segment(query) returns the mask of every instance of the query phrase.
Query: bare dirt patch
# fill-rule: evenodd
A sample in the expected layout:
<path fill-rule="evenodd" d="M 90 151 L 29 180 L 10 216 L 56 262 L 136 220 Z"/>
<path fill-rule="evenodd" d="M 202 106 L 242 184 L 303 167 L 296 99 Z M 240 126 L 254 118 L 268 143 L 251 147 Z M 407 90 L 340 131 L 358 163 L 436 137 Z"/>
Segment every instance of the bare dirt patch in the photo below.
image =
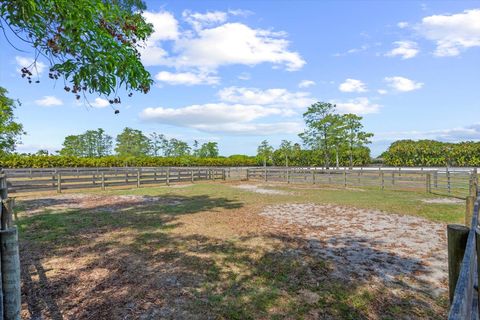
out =
<path fill-rule="evenodd" d="M 292 194 L 292 193 L 285 191 L 282 190 L 268 189 L 261 186 L 247 184 L 236 185 L 235 187 L 243 190 L 262 194 L 277 195 L 288 195 Z"/>
<path fill-rule="evenodd" d="M 334 269 L 333 276 L 344 279 L 375 279 L 385 283 L 402 281 L 411 286 L 425 288 L 437 294 L 443 293 L 446 289 L 447 267 L 445 225 L 417 217 L 383 213 L 381 211 L 358 209 L 334 205 L 308 204 L 283 204 L 267 206 L 260 214 L 273 219 L 279 228 L 285 225 L 301 225 L 303 235 L 308 241 L 308 246 L 315 254 L 323 256 L 333 262 Z"/>
<path fill-rule="evenodd" d="M 162 205 L 177 205 L 183 202 L 183 199 L 178 199 L 170 197 L 166 198 L 141 195 L 106 195 L 84 194 L 67 194 L 63 195 L 53 196 L 47 198 L 24 200 L 23 202 L 26 216 L 46 210 L 62 211 L 65 210 L 82 210 L 105 211 L 109 212 L 124 209 L 143 204 L 148 205 L 153 205 L 157 204 Z"/>
<path fill-rule="evenodd" d="M 433 199 L 422 199 L 422 202 L 426 203 L 435 204 L 463 204 L 464 202 L 464 200 L 455 198 L 435 198 Z"/>

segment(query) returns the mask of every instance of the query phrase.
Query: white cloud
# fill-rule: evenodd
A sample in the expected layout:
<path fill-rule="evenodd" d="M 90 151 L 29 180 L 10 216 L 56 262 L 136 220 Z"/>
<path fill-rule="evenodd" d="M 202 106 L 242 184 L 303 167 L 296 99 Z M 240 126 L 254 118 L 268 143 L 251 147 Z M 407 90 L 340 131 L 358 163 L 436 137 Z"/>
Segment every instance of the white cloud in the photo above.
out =
<path fill-rule="evenodd" d="M 54 106 L 58 106 L 63 105 L 63 101 L 58 98 L 54 96 L 45 96 L 41 99 L 35 100 L 35 103 L 40 106 L 46 106 L 44 107 Z"/>
<path fill-rule="evenodd" d="M 263 90 L 255 88 L 229 87 L 219 90 L 218 95 L 221 101 L 231 103 L 235 103 L 257 105 L 265 105 L 289 108 L 305 108 L 312 104 L 315 101 L 308 92 L 289 92 L 288 90 L 279 88 L 269 89 Z"/>
<path fill-rule="evenodd" d="M 384 89 L 378 89 L 377 92 L 382 95 L 384 95 L 388 93 L 388 91 Z"/>
<path fill-rule="evenodd" d="M 302 88 L 306 88 L 312 86 L 316 84 L 315 81 L 309 80 L 302 80 L 298 85 L 298 87 Z"/>
<path fill-rule="evenodd" d="M 418 53 L 419 51 L 417 43 L 412 41 L 397 41 L 393 43 L 396 47 L 384 55 L 392 57 L 399 56 L 403 59 L 409 59 L 415 57 Z"/>
<path fill-rule="evenodd" d="M 357 48 L 353 48 L 348 50 L 346 52 L 336 53 L 332 55 L 336 57 L 346 56 L 352 54 L 354 54 L 366 51 L 367 50 L 370 48 L 370 45 L 365 44 Z"/>
<path fill-rule="evenodd" d="M 167 83 L 171 85 L 200 85 L 204 84 L 211 85 L 219 83 L 219 77 L 213 75 L 205 72 L 196 72 L 198 73 L 190 72 L 183 72 L 173 73 L 166 71 L 161 71 L 155 75 L 155 80 Z"/>
<path fill-rule="evenodd" d="M 285 116 L 291 114 L 287 111 L 278 108 L 266 107 L 258 105 L 229 104 L 225 103 L 209 103 L 211 104 L 193 105 L 180 108 L 147 108 L 142 111 L 139 118 L 144 121 L 159 123 L 191 128 L 207 132 L 217 132 L 241 134 L 269 134 L 291 132 L 297 133 L 301 131 L 300 125 L 296 122 L 255 123 L 255 120 L 271 116 Z"/>
<path fill-rule="evenodd" d="M 143 14 L 148 22 L 153 23 L 155 31 L 146 44 L 146 48 L 141 50 L 143 62 L 147 65 L 165 65 L 180 68 L 200 68 L 213 70 L 221 66 L 235 64 L 254 65 L 262 63 L 271 63 L 277 66 L 282 66 L 289 70 L 298 70 L 306 63 L 298 53 L 288 49 L 289 43 L 284 32 L 274 32 L 269 30 L 255 29 L 239 22 L 231 23 L 227 22 L 227 13 L 218 11 L 203 13 L 194 13 L 187 11 L 183 12 L 184 19 L 194 27 L 190 30 L 186 29 L 180 32 L 178 26 L 178 22 L 172 14 L 168 12 L 153 13 L 148 11 Z M 162 45 L 164 40 L 173 40 L 173 48 L 169 54 Z M 235 10 L 228 14 L 238 14 Z"/>
<path fill-rule="evenodd" d="M 276 108 L 269 108 L 258 105 L 226 104 L 227 103 L 209 103 L 211 104 L 195 105 L 179 108 L 165 108 L 161 107 L 155 108 L 147 108 L 143 110 L 140 116 L 142 120 L 147 120 L 164 123 L 179 125 L 197 126 L 200 124 L 210 124 L 217 125 L 221 123 L 244 122 L 252 121 L 258 118 L 274 115 L 281 115 L 283 111 Z"/>
<path fill-rule="evenodd" d="M 418 130 L 410 131 L 386 132 L 375 134 L 375 140 L 381 141 L 383 140 L 387 141 L 391 141 L 401 139 L 412 139 L 416 140 L 421 139 L 430 139 L 450 142 L 471 141 L 476 141 L 480 140 L 480 122 L 469 126 L 446 129 L 433 130 L 423 131 Z"/>
<path fill-rule="evenodd" d="M 393 77 L 387 77 L 384 79 L 388 84 L 390 87 L 398 91 L 402 92 L 406 92 L 416 90 L 422 88 L 424 84 L 419 82 L 416 82 L 407 78 L 399 76 L 395 76 Z"/>
<path fill-rule="evenodd" d="M 466 10 L 461 13 L 447 15 L 435 15 L 424 17 L 420 23 L 414 28 L 426 38 L 436 43 L 436 49 L 434 53 L 437 56 L 455 56 L 460 54 L 463 50 L 474 47 L 480 47 L 480 9 L 474 9 L 470 10 Z"/>
<path fill-rule="evenodd" d="M 98 97 L 91 103 L 91 107 L 92 106 L 96 108 L 103 108 L 109 106 L 110 104 L 108 100 Z"/>
<path fill-rule="evenodd" d="M 297 134 L 303 131 L 304 129 L 303 123 L 299 122 L 277 122 L 273 123 L 245 123 L 223 124 L 218 125 L 214 126 L 198 126 L 197 129 L 208 132 L 218 132 L 230 134 L 241 135 L 262 135 L 285 134 Z"/>
<path fill-rule="evenodd" d="M 20 70 L 24 67 L 26 67 L 30 69 L 35 76 L 35 72 L 38 72 L 38 75 L 41 75 L 46 68 L 47 67 L 43 62 L 39 61 L 36 62 L 36 70 L 33 65 L 34 63 L 34 59 L 32 58 L 20 56 L 16 56 L 15 59 L 17 66 L 17 71 L 20 72 Z"/>
<path fill-rule="evenodd" d="M 377 113 L 382 106 L 378 104 L 371 103 L 368 98 L 364 97 L 360 97 L 358 98 L 349 100 L 345 102 L 336 102 L 337 110 L 341 113 L 351 113 L 359 115 Z"/>
<path fill-rule="evenodd" d="M 176 67 L 195 67 L 200 68 L 215 69 L 221 66 L 234 64 L 255 65 L 262 63 L 271 63 L 278 66 L 284 66 L 287 70 L 292 71 L 299 69 L 306 63 L 297 52 L 288 51 L 289 42 L 285 38 L 284 33 L 276 33 L 271 31 L 259 29 L 254 29 L 242 23 L 227 23 L 213 28 L 199 30 L 195 36 L 187 36 L 180 39 L 175 43 L 175 51 L 180 53 L 169 61 Z"/>
<path fill-rule="evenodd" d="M 140 49 L 141 58 L 143 63 L 148 66 L 157 65 L 164 63 L 168 55 L 168 54 L 161 46 L 161 42 L 167 40 L 173 40 L 177 39 L 179 35 L 178 22 L 172 14 L 166 11 L 158 12 L 153 12 L 146 11 L 143 14 L 147 22 L 153 24 L 154 31 L 153 33 L 146 42 L 145 47 Z"/>
<path fill-rule="evenodd" d="M 182 14 L 184 20 L 191 24 L 194 29 L 198 31 L 206 27 L 210 27 L 214 25 L 217 25 L 226 21 L 227 19 L 227 12 L 217 11 L 212 11 L 204 13 L 192 12 L 188 10 L 184 10 Z"/>
<path fill-rule="evenodd" d="M 409 23 L 404 21 L 397 23 L 397 26 L 402 29 L 407 28 L 409 25 Z"/>
<path fill-rule="evenodd" d="M 173 40 L 178 38 L 179 34 L 178 26 L 178 22 L 175 18 L 170 12 L 164 11 L 158 12 L 147 11 L 143 12 L 143 16 L 147 22 L 152 24 L 154 31 L 148 40 L 150 41 Z"/>
<path fill-rule="evenodd" d="M 241 80 L 250 80 L 251 76 L 249 73 L 244 72 L 240 74 L 237 78 Z"/>
<path fill-rule="evenodd" d="M 339 85 L 338 89 L 343 92 L 366 92 L 367 90 L 365 83 L 364 84 L 361 80 L 351 79 L 346 79 L 344 82 Z"/>

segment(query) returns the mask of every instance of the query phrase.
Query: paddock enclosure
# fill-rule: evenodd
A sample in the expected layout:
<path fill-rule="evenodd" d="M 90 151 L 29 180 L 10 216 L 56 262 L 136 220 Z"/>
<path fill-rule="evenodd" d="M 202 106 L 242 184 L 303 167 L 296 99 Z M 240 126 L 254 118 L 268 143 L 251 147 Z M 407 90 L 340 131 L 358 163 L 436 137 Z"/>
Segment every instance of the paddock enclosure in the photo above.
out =
<path fill-rule="evenodd" d="M 398 170 L 386 169 L 327 170 L 320 168 L 151 168 L 66 168 L 56 169 L 7 170 L 9 195 L 16 197 L 16 224 L 19 230 L 22 292 L 22 319 L 432 319 L 447 318 L 449 310 L 447 247 L 447 224 L 465 222 L 465 198 L 470 194 L 476 170 Z M 37 184 L 24 181 L 46 180 Z"/>
<path fill-rule="evenodd" d="M 245 168 L 239 167 L 200 168 L 196 167 L 122 167 L 118 168 L 70 168 L 8 169 L 4 170 L 8 178 L 10 193 L 34 192 L 55 190 L 59 192 L 70 189 L 121 187 L 177 183 L 188 181 L 192 182 L 206 180 L 258 180 L 278 182 L 335 185 L 346 187 L 353 186 L 378 187 L 382 189 L 419 190 L 464 198 L 471 192 L 472 182 L 476 179 L 477 173 L 475 168 L 359 168 L 327 169 L 314 167 L 310 168 L 254 167 Z"/>

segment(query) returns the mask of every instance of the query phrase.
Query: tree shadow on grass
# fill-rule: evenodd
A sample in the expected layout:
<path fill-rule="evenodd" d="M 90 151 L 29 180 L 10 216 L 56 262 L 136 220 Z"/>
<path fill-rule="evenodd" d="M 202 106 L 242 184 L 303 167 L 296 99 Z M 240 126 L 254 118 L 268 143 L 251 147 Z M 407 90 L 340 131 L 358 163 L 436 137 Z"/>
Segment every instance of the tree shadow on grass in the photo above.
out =
<path fill-rule="evenodd" d="M 375 282 L 373 275 L 357 276 L 345 268 L 343 278 L 334 277 L 335 263 L 322 249 L 327 243 L 312 241 L 299 236 L 258 232 L 247 236 L 224 239 L 197 234 L 180 234 L 174 231 L 182 225 L 175 219 L 181 215 L 205 211 L 240 209 L 243 204 L 226 199 L 201 196 L 197 197 L 185 197 L 185 201 L 174 206 L 149 204 L 135 206 L 114 212 L 93 209 L 78 211 L 39 214 L 21 219 L 23 296 L 25 304 L 24 317 L 34 319 L 44 318 L 63 319 L 301 319 L 386 319 L 441 318 L 445 316 L 445 304 L 424 292 L 427 284 L 422 284 L 417 288 L 405 288 L 405 284 Z M 357 243 L 361 243 L 360 256 L 383 256 L 387 253 L 374 248 L 374 240 L 346 237 L 335 240 L 342 243 L 345 251 L 360 250 Z M 421 272 L 422 261 L 396 256 L 385 263 L 417 266 Z M 105 237 L 115 230 L 131 230 L 130 239 L 126 243 L 123 234 L 117 237 Z M 398 278 L 398 269 L 385 267 L 382 274 L 386 278 Z M 56 234 L 54 238 L 47 238 L 48 232 Z M 51 258 L 58 264 L 52 266 Z"/>

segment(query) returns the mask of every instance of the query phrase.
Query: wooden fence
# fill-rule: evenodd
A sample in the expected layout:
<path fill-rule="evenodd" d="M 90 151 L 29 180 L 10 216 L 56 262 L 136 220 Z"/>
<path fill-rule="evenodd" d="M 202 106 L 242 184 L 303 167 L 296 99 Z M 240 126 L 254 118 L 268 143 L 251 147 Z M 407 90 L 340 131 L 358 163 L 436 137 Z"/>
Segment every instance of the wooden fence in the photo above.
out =
<path fill-rule="evenodd" d="M 115 187 L 128 186 L 139 187 L 145 185 L 156 185 L 161 184 L 168 185 L 172 183 L 183 182 L 193 182 L 203 180 L 224 180 L 228 177 L 225 169 L 219 168 L 81 168 L 61 168 L 63 169 L 37 170 L 33 169 L 21 170 L 7 170 L 6 173 L 8 180 L 8 191 L 11 193 L 17 193 L 47 191 L 56 191 L 60 193 L 64 190 L 92 188 L 98 188 L 104 190 L 109 187 Z"/>
<path fill-rule="evenodd" d="M 0 319 L 5 320 L 15 320 L 20 319 L 21 303 L 20 268 L 18 240 L 18 233 L 17 229 L 13 224 L 12 214 L 13 212 L 14 200 L 8 197 L 6 174 L 0 170 L 0 257 Z"/>
<path fill-rule="evenodd" d="M 471 196 L 467 198 L 466 214 L 466 225 L 448 225 L 447 229 L 448 247 L 449 290 L 450 307 L 448 319 L 453 320 L 474 319 L 478 319 L 479 312 L 478 295 L 479 272 L 478 268 L 480 265 L 478 260 L 480 256 L 480 233 L 478 223 L 479 205 L 478 188 L 475 188 L 475 196 Z"/>
<path fill-rule="evenodd" d="M 450 170 L 391 170 L 365 169 L 343 170 L 311 168 L 276 168 L 264 167 L 262 168 L 251 168 L 247 169 L 247 179 L 277 182 L 334 185 L 345 187 L 378 187 L 382 189 L 412 190 L 424 190 L 431 193 L 447 195 L 464 198 L 471 193 L 472 183 L 477 175 L 475 168 L 471 171 L 463 170 L 456 171 Z"/>

